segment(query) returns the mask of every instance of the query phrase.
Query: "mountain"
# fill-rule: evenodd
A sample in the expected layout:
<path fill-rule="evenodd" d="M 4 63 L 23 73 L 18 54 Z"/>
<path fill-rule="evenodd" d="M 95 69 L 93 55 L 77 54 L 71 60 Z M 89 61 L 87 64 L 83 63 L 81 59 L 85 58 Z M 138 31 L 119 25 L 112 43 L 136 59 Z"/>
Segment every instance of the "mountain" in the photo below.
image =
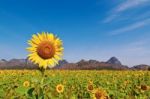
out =
<path fill-rule="evenodd" d="M 120 61 L 115 57 L 113 57 L 109 59 L 106 63 L 111 64 L 122 65 Z"/>
<path fill-rule="evenodd" d="M 115 57 L 111 57 L 108 61 L 104 62 L 102 62 L 95 60 L 85 60 L 83 59 L 78 62 L 74 63 L 70 63 L 65 60 L 62 60 L 58 62 L 60 63 L 53 68 L 51 69 L 57 69 L 78 70 L 104 70 L 102 69 L 111 70 L 150 70 L 150 66 L 142 64 L 143 65 L 140 65 L 134 66 L 130 68 L 128 66 L 122 65 L 122 63 Z M 1 59 L 0 62 L 0 69 L 37 69 L 38 67 L 39 66 L 32 63 L 32 62 L 28 60 L 28 58 L 24 59 L 12 59 L 8 61 L 4 59 Z"/>
<path fill-rule="evenodd" d="M 55 66 L 54 69 L 62 68 L 60 67 L 66 64 L 67 64 L 69 63 L 65 60 L 61 60 L 57 63 L 59 64 Z"/>
<path fill-rule="evenodd" d="M 99 70 L 103 69 L 116 70 L 125 70 L 129 69 L 127 66 L 121 65 L 121 63 L 117 58 L 113 57 L 106 62 L 100 62 L 96 60 L 89 60 L 87 61 L 83 59 L 76 63 L 71 63 L 65 64 L 59 67 L 61 68 L 58 69 L 68 69 L 83 70 L 94 70 L 92 69 Z"/>
<path fill-rule="evenodd" d="M 0 61 L 0 69 L 33 69 L 38 67 L 32 63 L 27 59 L 12 59 L 8 61 L 3 59 Z"/>
<path fill-rule="evenodd" d="M 150 70 L 150 66 L 149 65 L 141 64 L 142 65 L 137 65 L 130 68 L 133 70 Z"/>
<path fill-rule="evenodd" d="M 2 59 L 1 58 L 0 63 L 4 63 L 8 61 L 4 59 Z"/>
<path fill-rule="evenodd" d="M 39 66 L 32 63 L 32 62 L 28 60 L 28 58 L 24 59 L 12 59 L 8 61 L 4 59 L 0 60 L 0 69 L 37 69 L 38 67 Z M 59 61 L 59 65 L 58 65 L 54 68 L 58 68 L 63 65 L 69 63 L 65 60 L 61 60 L 63 61 Z"/>
<path fill-rule="evenodd" d="M 5 59 L 1 59 L 0 62 L 0 67 L 6 66 L 7 65 L 7 61 Z"/>

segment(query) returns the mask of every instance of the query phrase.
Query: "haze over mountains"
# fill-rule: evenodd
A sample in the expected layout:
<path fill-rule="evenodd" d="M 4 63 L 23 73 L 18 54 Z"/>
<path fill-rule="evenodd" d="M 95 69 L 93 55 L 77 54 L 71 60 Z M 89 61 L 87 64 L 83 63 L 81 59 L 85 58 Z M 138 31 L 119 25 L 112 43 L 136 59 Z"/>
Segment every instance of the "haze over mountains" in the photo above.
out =
<path fill-rule="evenodd" d="M 116 57 L 111 57 L 108 61 L 104 62 L 102 62 L 95 60 L 85 60 L 83 59 L 76 63 L 70 63 L 65 60 L 59 61 L 59 65 L 58 65 L 52 69 L 61 69 L 78 70 L 100 70 L 104 69 L 111 70 L 150 70 L 150 66 L 145 64 L 141 64 L 136 66 L 130 67 L 127 66 L 122 64 Z M 4 59 L 1 59 L 0 62 L 0 69 L 37 69 L 38 67 L 39 66 L 35 65 L 32 63 L 27 59 L 12 59 L 8 61 Z"/>

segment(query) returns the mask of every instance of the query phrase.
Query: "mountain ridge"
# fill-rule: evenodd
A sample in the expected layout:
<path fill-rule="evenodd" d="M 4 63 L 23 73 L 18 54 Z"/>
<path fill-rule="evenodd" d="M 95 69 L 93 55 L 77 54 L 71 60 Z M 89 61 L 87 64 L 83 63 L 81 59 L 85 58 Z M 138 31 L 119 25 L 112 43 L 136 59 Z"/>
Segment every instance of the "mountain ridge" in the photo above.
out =
<path fill-rule="evenodd" d="M 150 70 L 150 66 L 145 64 L 136 65 L 136 66 L 129 67 L 125 65 L 121 65 L 123 64 L 119 61 L 119 59 L 115 57 L 111 57 L 108 61 L 104 62 L 99 61 L 95 60 L 86 60 L 82 59 L 79 61 L 75 63 L 70 63 L 66 60 L 59 61 L 59 64 L 54 67 L 53 69 L 61 69 L 82 70 L 100 70 L 104 69 L 109 70 Z M 9 60 L 1 59 L 0 62 L 0 69 L 37 69 L 38 67 L 38 65 L 36 65 L 31 62 L 26 58 L 27 59 L 13 59 Z"/>

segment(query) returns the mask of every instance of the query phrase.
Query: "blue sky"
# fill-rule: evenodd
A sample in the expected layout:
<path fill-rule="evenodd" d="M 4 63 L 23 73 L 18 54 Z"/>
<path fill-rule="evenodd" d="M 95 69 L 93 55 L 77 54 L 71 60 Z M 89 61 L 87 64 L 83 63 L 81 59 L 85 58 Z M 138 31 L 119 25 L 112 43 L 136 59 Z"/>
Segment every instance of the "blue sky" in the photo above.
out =
<path fill-rule="evenodd" d="M 65 50 L 64 54 L 64 58 L 71 62 L 75 62 L 81 59 L 95 59 L 101 61 L 107 61 L 110 57 L 115 56 L 119 58 L 123 64 L 131 66 L 144 63 L 150 65 L 150 17 L 150 0 L 41 0 L 4 0 L 0 2 L 0 58 L 10 59 L 13 58 L 24 58 L 28 55 L 25 49 L 28 46 L 26 41 L 31 38 L 32 34 L 39 32 L 45 31 L 52 32 L 58 35 L 63 41 Z"/>

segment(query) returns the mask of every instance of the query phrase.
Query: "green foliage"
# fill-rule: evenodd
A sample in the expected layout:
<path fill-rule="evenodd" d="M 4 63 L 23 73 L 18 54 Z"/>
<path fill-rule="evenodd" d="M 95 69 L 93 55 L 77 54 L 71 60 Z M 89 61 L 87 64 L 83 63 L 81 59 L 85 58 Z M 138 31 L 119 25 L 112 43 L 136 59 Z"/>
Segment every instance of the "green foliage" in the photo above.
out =
<path fill-rule="evenodd" d="M 89 91 L 87 85 L 88 87 L 89 83 L 93 85 L 93 90 L 99 88 L 104 90 L 109 98 L 112 99 L 149 99 L 150 97 L 150 72 L 146 71 L 104 71 L 106 70 L 100 71 L 94 71 L 82 70 L 78 71 L 56 70 L 49 70 L 42 74 L 39 71 L 35 70 L 1 70 L 0 73 L 0 98 L 5 99 L 11 99 L 9 98 L 16 99 L 91 99 L 93 95 L 93 91 Z M 64 87 L 64 89 L 62 93 L 60 93 L 56 90 L 56 86 L 61 83 Z"/>

